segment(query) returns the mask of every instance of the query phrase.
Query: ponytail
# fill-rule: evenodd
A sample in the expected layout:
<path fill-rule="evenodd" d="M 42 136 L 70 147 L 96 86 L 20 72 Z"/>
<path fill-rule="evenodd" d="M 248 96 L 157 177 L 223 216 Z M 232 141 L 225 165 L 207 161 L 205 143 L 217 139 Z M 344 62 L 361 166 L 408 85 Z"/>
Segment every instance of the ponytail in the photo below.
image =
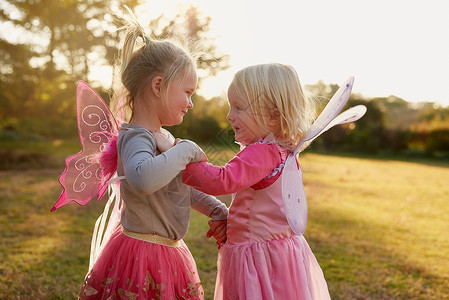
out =
<path fill-rule="evenodd" d="M 150 39 L 136 17 L 129 8 L 125 6 L 129 14 L 120 16 L 125 21 L 125 25 L 119 29 L 125 31 L 122 47 L 119 57 L 114 69 L 114 77 L 113 96 L 111 102 L 111 109 L 116 115 L 120 110 L 125 110 L 125 121 L 131 121 L 133 117 L 134 104 L 151 84 L 151 80 L 156 76 L 161 76 L 163 79 L 161 86 L 161 94 L 166 105 L 167 103 L 167 92 L 174 79 L 183 77 L 196 68 L 196 60 L 195 49 L 190 50 L 188 44 L 185 40 L 174 38 L 161 40 L 155 39 Z M 144 45 L 137 49 L 136 45 L 139 41 L 140 37 Z"/>
<path fill-rule="evenodd" d="M 136 17 L 129 7 L 125 5 L 125 7 L 130 15 L 126 16 L 121 17 L 127 21 L 127 25 L 124 26 L 126 29 L 125 37 L 121 53 L 121 62 L 120 73 L 123 73 L 130 61 L 133 53 L 134 52 L 134 48 L 138 38 L 141 37 L 145 44 L 149 44 L 151 40 L 146 34 L 144 29 L 141 25 Z"/>

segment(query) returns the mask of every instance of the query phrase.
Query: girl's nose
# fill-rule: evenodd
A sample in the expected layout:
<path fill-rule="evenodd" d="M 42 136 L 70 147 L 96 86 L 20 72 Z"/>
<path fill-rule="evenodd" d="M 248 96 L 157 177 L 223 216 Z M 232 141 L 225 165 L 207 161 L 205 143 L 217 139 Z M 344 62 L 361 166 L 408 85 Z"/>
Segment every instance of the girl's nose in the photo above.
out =
<path fill-rule="evenodd" d="M 231 122 L 233 120 L 233 116 L 231 114 L 231 110 L 227 115 L 227 120 Z"/>
<path fill-rule="evenodd" d="M 194 106 L 191 98 L 189 98 L 188 106 L 187 107 L 188 109 L 192 109 Z"/>

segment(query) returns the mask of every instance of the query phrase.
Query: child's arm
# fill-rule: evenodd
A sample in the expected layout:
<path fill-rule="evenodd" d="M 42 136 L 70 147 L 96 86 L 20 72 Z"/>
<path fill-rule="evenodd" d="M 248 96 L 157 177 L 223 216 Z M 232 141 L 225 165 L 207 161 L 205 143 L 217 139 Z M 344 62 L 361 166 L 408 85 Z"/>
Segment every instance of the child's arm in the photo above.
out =
<path fill-rule="evenodd" d="M 223 203 L 214 197 L 201 192 L 191 188 L 191 196 L 192 208 L 201 213 L 211 218 L 209 222 L 210 229 L 208 231 L 206 235 L 209 239 L 212 235 L 216 239 L 220 249 L 220 247 L 226 240 L 227 223 L 228 209 Z"/>
<path fill-rule="evenodd" d="M 172 180 L 184 169 L 186 165 L 192 161 L 201 161 L 202 150 L 194 143 L 186 140 L 181 141 L 175 146 L 169 150 L 159 155 L 156 155 L 156 142 L 153 137 L 141 131 L 135 131 L 129 132 L 122 143 L 120 154 L 124 172 L 128 183 L 132 186 L 135 191 L 144 194 L 149 194 L 154 192 L 166 185 Z"/>
<path fill-rule="evenodd" d="M 212 196 L 199 191 L 191 187 L 191 198 L 192 208 L 215 221 L 222 220 L 227 220 L 228 213 L 228 209 L 225 204 L 220 201 Z"/>
<path fill-rule="evenodd" d="M 249 145 L 223 167 L 214 166 L 209 163 L 205 162 L 194 163 L 188 164 L 183 172 L 183 182 L 205 193 L 212 195 L 221 195 L 235 193 L 248 187 L 252 186 L 272 173 L 274 168 L 278 167 L 281 162 L 281 158 L 278 147 L 272 144 L 256 144 L 254 145 Z"/>

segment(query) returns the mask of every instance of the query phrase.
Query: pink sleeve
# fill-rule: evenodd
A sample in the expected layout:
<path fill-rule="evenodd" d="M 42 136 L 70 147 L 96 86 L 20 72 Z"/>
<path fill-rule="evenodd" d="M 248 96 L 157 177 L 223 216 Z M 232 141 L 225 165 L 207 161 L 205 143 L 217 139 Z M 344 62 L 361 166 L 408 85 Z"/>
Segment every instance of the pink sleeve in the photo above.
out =
<path fill-rule="evenodd" d="M 215 166 L 206 162 L 192 163 L 188 164 L 183 172 L 183 183 L 188 185 L 207 194 L 214 195 L 220 195 L 231 194 L 252 186 L 272 173 L 274 169 L 281 163 L 281 158 L 278 147 L 272 144 L 254 144 L 248 146 L 238 154 L 223 167 Z"/>

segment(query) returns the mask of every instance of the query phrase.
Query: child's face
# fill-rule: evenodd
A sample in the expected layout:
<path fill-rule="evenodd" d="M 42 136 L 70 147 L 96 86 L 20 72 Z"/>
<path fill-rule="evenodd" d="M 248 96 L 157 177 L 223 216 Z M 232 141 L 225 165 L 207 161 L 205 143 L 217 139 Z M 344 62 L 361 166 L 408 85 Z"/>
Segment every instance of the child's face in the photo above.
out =
<path fill-rule="evenodd" d="M 183 120 L 184 115 L 186 114 L 189 109 L 193 108 L 193 104 L 191 100 L 192 95 L 195 91 L 197 84 L 197 75 L 195 71 L 191 71 L 184 79 L 182 78 L 175 79 L 168 90 L 167 95 L 167 101 L 168 105 L 160 117 L 162 125 L 171 126 L 180 124 Z"/>
<path fill-rule="evenodd" d="M 227 117 L 235 133 L 235 140 L 244 145 L 251 144 L 265 137 L 267 133 L 263 131 L 257 123 L 249 107 L 245 102 L 238 94 L 233 84 L 231 84 L 228 90 L 228 99 L 230 106 L 230 110 Z"/>

